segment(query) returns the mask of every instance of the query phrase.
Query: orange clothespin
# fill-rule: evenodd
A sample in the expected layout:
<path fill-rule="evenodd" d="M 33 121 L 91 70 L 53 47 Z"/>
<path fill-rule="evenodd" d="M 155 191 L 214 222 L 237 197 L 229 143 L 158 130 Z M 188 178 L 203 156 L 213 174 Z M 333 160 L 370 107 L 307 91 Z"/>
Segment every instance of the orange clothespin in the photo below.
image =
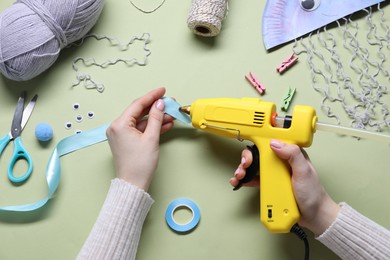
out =
<path fill-rule="evenodd" d="M 298 56 L 297 56 L 293 53 L 288 59 L 284 61 L 276 68 L 277 72 L 281 74 L 296 63 L 298 60 Z"/>
<path fill-rule="evenodd" d="M 249 76 L 245 74 L 245 77 L 249 82 L 256 90 L 258 92 L 262 95 L 263 95 L 266 89 L 265 88 L 257 79 L 251 71 L 249 74 Z"/>

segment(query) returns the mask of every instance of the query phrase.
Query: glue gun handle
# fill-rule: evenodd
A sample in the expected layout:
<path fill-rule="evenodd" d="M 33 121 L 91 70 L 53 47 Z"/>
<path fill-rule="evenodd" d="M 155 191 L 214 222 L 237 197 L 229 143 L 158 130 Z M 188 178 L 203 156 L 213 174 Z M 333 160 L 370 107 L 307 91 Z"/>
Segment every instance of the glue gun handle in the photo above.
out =
<path fill-rule="evenodd" d="M 292 187 L 290 167 L 286 162 L 282 160 L 274 153 L 270 147 L 270 140 L 261 140 L 258 140 L 254 143 L 259 147 L 260 155 L 260 214 L 261 222 L 273 233 L 289 233 L 292 226 L 297 223 L 300 217 L 300 213 L 296 202 Z"/>
<path fill-rule="evenodd" d="M 243 184 L 250 182 L 258 173 L 259 171 L 259 159 L 260 161 L 259 155 L 259 151 L 256 145 L 251 145 L 253 146 L 247 146 L 247 148 L 252 154 L 252 164 L 247 168 L 246 169 L 246 173 L 243 179 L 242 178 L 239 182 L 233 189 L 235 191 L 241 188 Z"/>

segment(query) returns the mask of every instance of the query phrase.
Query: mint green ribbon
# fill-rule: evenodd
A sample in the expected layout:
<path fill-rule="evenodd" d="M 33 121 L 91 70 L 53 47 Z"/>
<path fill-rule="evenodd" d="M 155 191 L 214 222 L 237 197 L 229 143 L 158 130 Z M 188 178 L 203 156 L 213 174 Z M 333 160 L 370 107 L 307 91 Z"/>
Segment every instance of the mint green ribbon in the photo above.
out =
<path fill-rule="evenodd" d="M 105 125 L 70 136 L 63 139 L 57 144 L 50 157 L 46 170 L 46 177 L 48 188 L 48 196 L 41 200 L 33 203 L 22 205 L 0 207 L 0 211 L 12 211 L 21 212 L 32 211 L 40 208 L 46 204 L 54 195 L 59 185 L 61 172 L 60 163 L 60 157 L 73 152 L 107 140 L 106 131 L 110 124 L 105 124 Z M 165 112 L 185 124 L 191 123 L 190 117 L 186 114 L 179 111 L 180 105 L 175 101 L 173 99 L 164 97 L 163 99 L 165 104 Z"/>

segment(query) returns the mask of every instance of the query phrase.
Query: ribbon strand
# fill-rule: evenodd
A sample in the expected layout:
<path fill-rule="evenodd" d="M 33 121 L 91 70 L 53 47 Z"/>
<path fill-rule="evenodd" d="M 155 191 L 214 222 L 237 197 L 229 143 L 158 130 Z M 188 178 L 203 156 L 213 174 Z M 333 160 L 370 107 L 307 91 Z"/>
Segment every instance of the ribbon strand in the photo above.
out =
<path fill-rule="evenodd" d="M 73 152 L 107 140 L 106 131 L 110 124 L 105 124 L 105 125 L 70 136 L 63 139 L 57 144 L 50 157 L 46 170 L 46 177 L 48 188 L 48 195 L 42 200 L 28 204 L 11 206 L 0 207 L 0 212 L 5 211 L 23 212 L 32 211 L 40 208 L 46 204 L 54 195 L 59 185 L 61 172 L 60 161 L 60 157 Z M 163 98 L 165 105 L 165 112 L 183 123 L 183 124 L 188 125 L 191 121 L 190 117 L 186 114 L 179 111 L 180 105 L 175 100 L 165 97 Z"/>

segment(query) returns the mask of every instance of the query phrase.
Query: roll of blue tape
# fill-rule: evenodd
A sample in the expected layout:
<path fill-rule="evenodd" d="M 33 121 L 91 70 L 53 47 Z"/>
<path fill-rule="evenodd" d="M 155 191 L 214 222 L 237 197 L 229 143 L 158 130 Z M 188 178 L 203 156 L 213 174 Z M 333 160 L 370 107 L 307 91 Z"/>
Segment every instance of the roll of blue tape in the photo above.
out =
<path fill-rule="evenodd" d="M 169 227 L 175 231 L 179 233 L 183 233 L 191 231 L 197 226 L 200 220 L 200 212 L 198 207 L 192 200 L 184 198 L 180 198 L 171 202 L 168 206 L 166 212 L 166 221 Z M 177 223 L 174 219 L 173 215 L 174 213 L 179 207 L 184 207 L 189 209 L 192 213 L 192 218 L 188 223 L 182 224 Z"/>

